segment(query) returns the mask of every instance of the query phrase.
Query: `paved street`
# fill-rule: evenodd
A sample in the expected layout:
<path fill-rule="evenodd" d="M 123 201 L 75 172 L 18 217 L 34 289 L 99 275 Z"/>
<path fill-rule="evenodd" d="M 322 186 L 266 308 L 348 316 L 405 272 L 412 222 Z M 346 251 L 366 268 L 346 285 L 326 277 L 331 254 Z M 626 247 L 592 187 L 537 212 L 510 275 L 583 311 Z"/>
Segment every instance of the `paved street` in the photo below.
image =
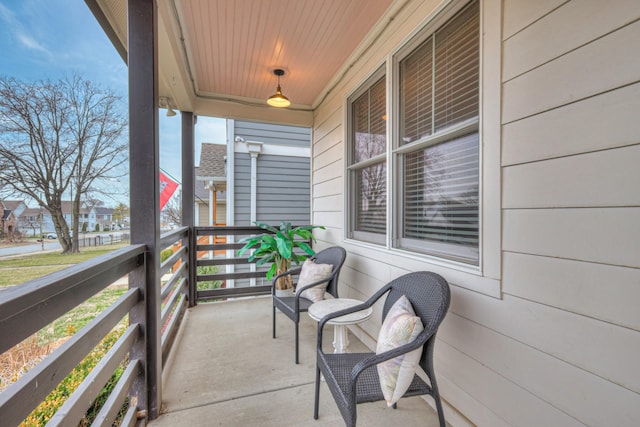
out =
<path fill-rule="evenodd" d="M 35 244 L 22 245 L 3 248 L 0 248 L 0 259 L 1 259 L 7 256 L 24 254 L 42 251 L 42 247 L 41 243 L 33 243 Z M 45 241 L 44 246 L 44 251 L 60 250 L 61 247 L 57 240 L 51 240 L 49 241 Z"/>
<path fill-rule="evenodd" d="M 113 232 L 104 232 L 97 234 L 80 234 L 80 238 L 85 240 L 84 246 L 96 246 L 96 237 L 100 236 L 102 244 L 109 244 L 113 241 L 121 240 L 127 232 L 115 231 Z M 13 246 L 2 248 L 0 248 L 0 259 L 8 256 L 25 254 L 43 251 L 42 244 L 38 242 L 30 244 Z M 44 251 L 62 250 L 58 240 L 51 240 L 45 239 L 44 246 Z"/>

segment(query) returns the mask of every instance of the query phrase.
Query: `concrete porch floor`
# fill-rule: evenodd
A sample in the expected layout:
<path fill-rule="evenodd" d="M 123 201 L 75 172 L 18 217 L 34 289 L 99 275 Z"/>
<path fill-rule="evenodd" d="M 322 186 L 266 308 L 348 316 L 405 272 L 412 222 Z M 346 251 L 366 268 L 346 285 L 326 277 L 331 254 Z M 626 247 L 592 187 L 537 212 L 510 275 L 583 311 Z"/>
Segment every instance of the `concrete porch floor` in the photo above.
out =
<path fill-rule="evenodd" d="M 294 324 L 282 314 L 277 314 L 277 339 L 271 337 L 271 305 L 270 296 L 199 305 L 187 312 L 164 371 L 162 416 L 150 423 L 151 427 L 180 426 L 309 426 L 320 427 L 345 425 L 326 385 L 321 384 L 319 420 L 313 420 L 315 368 L 316 323 L 305 312 L 300 323 L 300 365 L 294 363 Z M 437 414 L 422 397 L 402 398 L 396 411 L 386 407 L 386 403 L 380 402 L 358 405 L 358 425 L 363 427 L 397 425 L 408 426 L 438 426 Z M 350 351 L 366 351 L 366 347 L 350 333 Z M 330 325 L 325 332 L 325 348 L 330 349 L 333 332 Z"/>

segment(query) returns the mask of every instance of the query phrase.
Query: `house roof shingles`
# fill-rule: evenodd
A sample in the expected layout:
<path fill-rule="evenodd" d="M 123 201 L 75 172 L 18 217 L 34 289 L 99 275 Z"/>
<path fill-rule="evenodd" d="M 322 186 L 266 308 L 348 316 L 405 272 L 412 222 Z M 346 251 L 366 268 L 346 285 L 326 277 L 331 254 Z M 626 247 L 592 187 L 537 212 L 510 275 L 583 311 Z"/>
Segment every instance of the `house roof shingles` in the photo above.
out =
<path fill-rule="evenodd" d="M 203 143 L 201 146 L 201 152 L 199 170 L 198 176 L 205 178 L 222 178 L 226 177 L 226 171 L 225 158 L 227 151 L 226 145 Z"/>
<path fill-rule="evenodd" d="M 196 180 L 194 189 L 196 190 L 194 194 L 196 201 L 200 200 L 206 203 L 209 197 L 209 193 L 205 186 L 206 185 L 205 181 Z M 201 176 L 199 167 L 195 167 L 195 176 Z"/>

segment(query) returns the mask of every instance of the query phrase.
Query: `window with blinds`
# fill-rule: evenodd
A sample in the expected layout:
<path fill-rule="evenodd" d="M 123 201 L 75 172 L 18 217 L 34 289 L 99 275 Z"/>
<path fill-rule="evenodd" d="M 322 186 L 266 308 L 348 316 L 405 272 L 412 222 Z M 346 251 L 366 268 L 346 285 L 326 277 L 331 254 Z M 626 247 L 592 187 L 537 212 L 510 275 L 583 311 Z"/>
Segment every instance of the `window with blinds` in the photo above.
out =
<path fill-rule="evenodd" d="M 401 205 L 394 210 L 403 221 L 397 241 L 400 247 L 477 265 L 479 256 L 479 63 L 479 4 L 474 1 L 454 16 L 399 62 L 399 140 L 395 151 L 402 179 Z"/>
<path fill-rule="evenodd" d="M 386 210 L 387 204 L 386 177 L 387 173 L 386 164 L 387 141 L 386 130 L 386 93 L 385 76 L 378 72 L 350 101 L 350 147 L 348 173 L 349 177 L 350 209 L 350 217 L 349 232 L 351 238 L 378 243 L 384 243 L 386 234 Z"/>

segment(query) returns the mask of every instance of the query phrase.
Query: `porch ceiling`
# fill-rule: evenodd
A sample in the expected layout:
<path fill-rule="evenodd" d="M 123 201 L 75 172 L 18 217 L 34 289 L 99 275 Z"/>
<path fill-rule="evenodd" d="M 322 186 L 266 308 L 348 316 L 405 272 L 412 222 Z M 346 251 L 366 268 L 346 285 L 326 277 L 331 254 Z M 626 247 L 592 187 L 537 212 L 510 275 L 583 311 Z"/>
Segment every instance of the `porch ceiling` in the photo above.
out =
<path fill-rule="evenodd" d="M 159 58 L 160 96 L 170 96 L 172 107 L 198 114 L 248 118 L 263 116 L 270 121 L 293 122 L 299 123 L 309 120 L 311 110 L 319 104 L 341 71 L 347 69 L 350 56 L 355 55 L 366 46 L 367 36 L 372 37 L 376 24 L 383 25 L 399 0 L 240 0 L 158 0 L 159 22 Z M 122 54 L 126 55 L 126 0 L 85 0 Z M 281 79 L 282 91 L 293 103 L 286 113 L 275 113 L 273 107 L 266 106 L 265 100 L 275 92 L 276 79 L 272 72 L 276 68 L 286 69 L 286 75 Z"/>

